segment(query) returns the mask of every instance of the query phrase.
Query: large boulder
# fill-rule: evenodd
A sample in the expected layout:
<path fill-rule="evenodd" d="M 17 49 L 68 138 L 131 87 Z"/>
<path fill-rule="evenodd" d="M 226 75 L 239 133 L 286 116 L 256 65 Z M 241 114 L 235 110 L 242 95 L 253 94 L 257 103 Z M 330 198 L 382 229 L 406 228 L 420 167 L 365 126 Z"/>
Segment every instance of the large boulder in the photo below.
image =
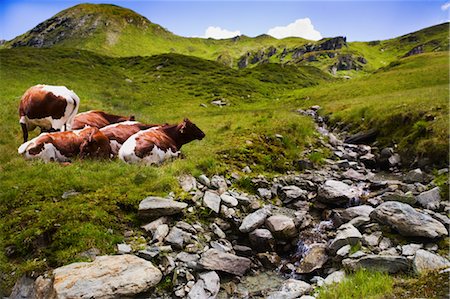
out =
<path fill-rule="evenodd" d="M 326 251 L 326 244 L 322 244 L 316 243 L 318 244 L 312 244 L 309 249 L 301 260 L 296 270 L 296 273 L 301 274 L 307 274 L 313 272 L 313 271 L 321 268 L 327 262 L 328 258 Z"/>
<path fill-rule="evenodd" d="M 329 250 L 334 254 L 341 248 L 346 245 L 354 245 L 358 243 L 362 238 L 362 236 L 360 232 L 353 225 L 349 223 L 348 223 L 341 225 L 338 229 L 336 236 L 331 242 L 329 246 Z"/>
<path fill-rule="evenodd" d="M 393 201 L 389 201 L 381 204 L 370 214 L 371 219 L 377 220 L 380 223 L 389 225 L 401 234 L 405 236 L 409 236 L 433 238 L 439 237 L 447 235 L 447 230 L 443 224 L 426 214 L 417 211 L 407 204 Z"/>
<path fill-rule="evenodd" d="M 422 249 L 416 250 L 415 256 L 413 260 L 413 268 L 416 273 L 420 274 L 429 271 L 441 269 L 450 267 L 450 262 L 445 258 L 438 255 Z"/>
<path fill-rule="evenodd" d="M 263 224 L 267 217 L 271 215 L 271 210 L 270 206 L 266 206 L 248 215 L 244 218 L 240 227 L 239 228 L 240 232 L 247 233 L 252 231 L 259 227 Z"/>
<path fill-rule="evenodd" d="M 357 259 L 344 259 L 342 262 L 343 266 L 350 269 L 355 270 L 360 268 L 364 268 L 377 271 L 381 271 L 390 273 L 405 272 L 410 268 L 409 260 L 405 257 L 401 256 L 381 255 L 367 255 Z"/>
<path fill-rule="evenodd" d="M 421 193 L 416 197 L 419 204 L 426 209 L 435 210 L 439 209 L 440 201 L 441 203 L 440 188 L 436 187 L 432 189 Z"/>
<path fill-rule="evenodd" d="M 118 256 L 102 256 L 98 257 L 92 262 L 75 263 L 55 269 L 53 272 L 54 276 L 53 289 L 56 298 L 116 298 L 131 297 L 148 290 L 158 284 L 162 277 L 162 273 L 150 262 L 133 255 L 122 255 Z"/>
<path fill-rule="evenodd" d="M 202 268 L 209 270 L 214 270 L 221 271 L 232 274 L 240 276 L 244 275 L 246 271 L 250 269 L 251 264 L 251 260 L 247 258 L 237 256 L 233 254 L 222 252 L 218 250 L 214 249 L 210 249 L 203 253 L 198 263 Z"/>
<path fill-rule="evenodd" d="M 269 217 L 265 220 L 265 224 L 266 226 L 272 233 L 276 238 L 285 239 L 289 239 L 296 236 L 297 232 L 293 219 L 287 216 L 283 215 L 275 215 Z"/>
<path fill-rule="evenodd" d="M 164 198 L 150 196 L 141 201 L 139 205 L 138 215 L 141 217 L 150 218 L 155 218 L 166 215 L 173 215 L 182 212 L 188 205 L 188 204 Z"/>
<path fill-rule="evenodd" d="M 350 186 L 342 182 L 334 180 L 327 180 L 324 184 L 319 187 L 318 192 L 318 200 L 326 204 L 338 204 L 347 203 L 354 197 L 354 193 L 352 191 Z"/>

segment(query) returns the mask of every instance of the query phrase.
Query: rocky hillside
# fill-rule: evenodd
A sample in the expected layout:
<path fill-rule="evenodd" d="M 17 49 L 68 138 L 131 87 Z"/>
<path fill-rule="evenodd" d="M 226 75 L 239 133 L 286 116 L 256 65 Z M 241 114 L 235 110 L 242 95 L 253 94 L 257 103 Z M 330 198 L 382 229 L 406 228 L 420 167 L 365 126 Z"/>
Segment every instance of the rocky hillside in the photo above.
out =
<path fill-rule="evenodd" d="M 402 57 L 427 52 L 448 50 L 448 23 L 431 27 L 392 40 L 367 42 L 347 42 L 345 37 L 325 38 L 316 42 L 295 38 L 276 39 L 265 34 L 254 38 L 239 36 L 225 40 L 219 40 L 181 37 L 170 32 L 133 11 L 118 6 L 101 4 L 81 4 L 65 10 L 38 25 L 26 33 L 5 43 L 5 47 L 71 47 L 89 50 L 102 54 L 117 56 L 145 56 L 166 53 L 178 53 L 218 61 L 227 66 L 243 68 L 268 63 L 286 63 L 308 65 L 313 65 L 335 74 L 340 71 L 352 72 L 361 70 L 372 71 Z"/>

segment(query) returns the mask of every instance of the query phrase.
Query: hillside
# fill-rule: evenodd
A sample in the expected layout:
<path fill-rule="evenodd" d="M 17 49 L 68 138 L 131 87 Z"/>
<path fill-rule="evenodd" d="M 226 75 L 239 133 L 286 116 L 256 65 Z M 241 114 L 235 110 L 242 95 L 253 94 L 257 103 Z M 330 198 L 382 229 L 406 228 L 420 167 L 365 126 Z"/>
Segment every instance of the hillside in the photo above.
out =
<path fill-rule="evenodd" d="M 166 53 L 177 53 L 217 61 L 227 66 L 237 68 L 253 67 L 260 64 L 272 63 L 313 65 L 331 73 L 354 74 L 358 71 L 372 71 L 408 54 L 416 54 L 424 52 L 448 51 L 448 22 L 389 40 L 368 42 L 347 42 L 344 37 L 325 38 L 316 42 L 295 38 L 276 39 L 267 35 L 261 35 L 255 38 L 240 36 L 231 39 L 221 40 L 181 37 L 170 32 L 159 25 L 152 23 L 144 17 L 132 11 L 118 6 L 102 4 L 81 4 L 65 10 L 38 25 L 26 33 L 6 43 L 4 47 L 70 47 L 93 51 L 99 54 L 114 56 L 147 56 Z"/>

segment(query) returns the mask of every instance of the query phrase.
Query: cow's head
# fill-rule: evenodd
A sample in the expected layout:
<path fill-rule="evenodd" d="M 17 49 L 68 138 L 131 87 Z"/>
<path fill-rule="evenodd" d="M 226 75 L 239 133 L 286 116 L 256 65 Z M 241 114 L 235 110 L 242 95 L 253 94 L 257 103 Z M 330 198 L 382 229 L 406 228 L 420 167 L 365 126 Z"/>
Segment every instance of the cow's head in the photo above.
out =
<path fill-rule="evenodd" d="M 189 141 L 197 139 L 197 140 L 201 140 L 205 137 L 205 133 L 187 118 L 186 117 L 180 125 L 180 131 L 181 135 L 185 137 L 184 139 Z"/>
<path fill-rule="evenodd" d="M 82 158 L 86 157 L 105 158 L 109 158 L 111 153 L 111 149 L 109 139 L 97 128 L 89 128 L 89 131 L 85 137 L 84 140 L 80 146 L 80 157 Z"/>

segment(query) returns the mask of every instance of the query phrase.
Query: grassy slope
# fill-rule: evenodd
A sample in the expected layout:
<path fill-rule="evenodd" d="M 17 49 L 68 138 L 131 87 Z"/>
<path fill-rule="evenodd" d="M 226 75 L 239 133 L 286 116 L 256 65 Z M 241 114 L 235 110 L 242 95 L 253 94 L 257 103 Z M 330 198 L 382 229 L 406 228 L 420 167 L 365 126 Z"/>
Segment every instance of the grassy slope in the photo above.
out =
<path fill-rule="evenodd" d="M 109 58 L 78 50 L 56 49 L 12 49 L 0 51 L 0 119 L 2 126 L 0 133 L 0 178 L 2 184 L 0 195 L 0 270 L 1 289 L 6 289 L 23 272 L 52 267 L 83 259 L 79 253 L 95 246 L 103 253 L 113 252 L 115 243 L 119 242 L 125 229 L 136 228 L 139 222 L 135 217 L 138 202 L 148 195 L 165 195 L 171 191 L 180 192 L 175 176 L 183 173 L 210 174 L 237 169 L 248 163 L 247 157 L 260 164 L 251 167 L 256 171 L 270 171 L 276 164 L 281 172 L 290 167 L 285 163 L 300 158 L 302 150 L 315 139 L 313 125 L 310 119 L 294 114 L 277 99 L 277 95 L 285 92 L 293 86 L 308 86 L 331 78 L 314 68 L 283 67 L 279 65 L 261 66 L 251 70 L 239 71 L 224 67 L 214 62 L 173 54 L 142 58 Z M 20 128 L 18 124 L 17 107 L 21 95 L 28 87 L 38 83 L 63 84 L 76 91 L 81 99 L 80 111 L 96 108 L 127 115 L 135 114 L 138 119 L 149 123 L 176 122 L 187 116 L 204 130 L 207 136 L 204 140 L 191 143 L 182 148 L 187 158 L 156 167 L 143 167 L 123 164 L 119 161 L 75 161 L 71 166 L 25 161 L 16 152 L 21 140 Z M 232 105 L 222 108 L 214 107 L 208 103 L 217 98 L 224 98 Z M 79 195 L 63 199 L 63 193 L 70 190 L 77 191 Z M 4 249 L 12 245 L 15 253 L 7 258 Z M 274 138 L 274 134 L 283 134 L 283 140 Z M 274 83 L 262 79 L 269 76 Z M 200 103 L 206 103 L 208 107 L 201 107 Z M 245 140 L 253 140 L 252 146 Z"/>
<path fill-rule="evenodd" d="M 312 104 L 318 104 L 324 107 L 323 114 L 330 114 L 331 123 L 346 125 L 350 124 L 353 131 L 368 129 L 374 127 L 380 130 L 380 141 L 382 145 L 390 145 L 397 144 L 401 152 L 407 156 L 412 157 L 416 155 L 428 157 L 438 164 L 445 165 L 448 161 L 449 104 L 448 100 L 449 88 L 449 61 L 448 52 L 442 52 L 417 55 L 402 59 L 379 71 L 372 75 L 350 80 L 337 82 L 324 86 L 314 87 L 293 91 L 289 96 L 292 100 L 305 107 Z"/>

